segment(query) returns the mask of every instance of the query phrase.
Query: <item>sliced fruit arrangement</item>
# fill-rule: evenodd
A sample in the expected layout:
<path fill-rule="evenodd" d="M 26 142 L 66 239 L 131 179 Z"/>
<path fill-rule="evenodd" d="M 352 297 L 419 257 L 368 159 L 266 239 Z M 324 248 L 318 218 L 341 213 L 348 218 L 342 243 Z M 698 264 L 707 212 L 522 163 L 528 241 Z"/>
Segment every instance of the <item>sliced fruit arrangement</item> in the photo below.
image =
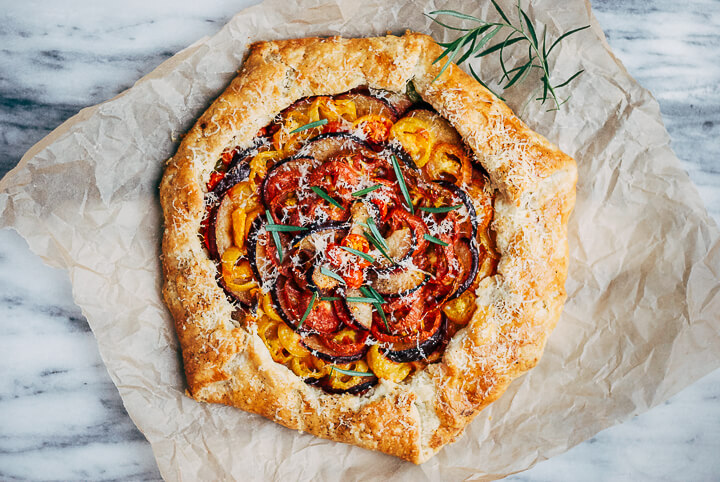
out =
<path fill-rule="evenodd" d="M 382 379 L 398 383 L 439 358 L 449 339 L 470 320 L 475 310 L 475 290 L 482 279 L 495 274 L 498 259 L 491 229 L 493 198 L 482 172 L 452 125 L 424 104 L 413 104 L 407 96 L 362 88 L 339 95 L 306 98 L 295 102 L 259 133 L 250 149 L 228 149 L 219 160 L 207 184 L 207 215 L 200 232 L 210 256 L 218 263 L 218 283 L 238 306 L 253 314 L 258 333 L 276 362 L 283 364 L 307 382 L 331 393 L 362 393 Z"/>

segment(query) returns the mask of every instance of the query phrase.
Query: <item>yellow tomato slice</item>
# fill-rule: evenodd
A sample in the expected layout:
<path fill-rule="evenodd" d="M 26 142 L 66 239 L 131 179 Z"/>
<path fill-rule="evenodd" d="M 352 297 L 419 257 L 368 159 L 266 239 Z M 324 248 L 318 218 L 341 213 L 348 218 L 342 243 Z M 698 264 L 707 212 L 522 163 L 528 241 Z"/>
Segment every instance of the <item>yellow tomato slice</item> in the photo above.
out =
<path fill-rule="evenodd" d="M 288 363 L 294 358 L 283 346 L 279 339 L 278 334 L 279 323 L 266 317 L 261 317 L 261 318 L 258 324 L 258 334 L 268 349 L 273 360 L 280 363 Z"/>
<path fill-rule="evenodd" d="M 263 212 L 261 208 L 256 208 L 248 212 L 243 208 L 233 211 L 232 216 L 233 238 L 235 246 L 238 247 L 243 255 L 247 254 L 247 248 L 246 241 L 248 237 L 250 229 L 255 218 Z"/>
<path fill-rule="evenodd" d="M 292 355 L 296 357 L 304 357 L 309 355 L 309 351 L 302 345 L 300 336 L 283 322 L 278 324 L 278 338 L 285 349 Z"/>
<path fill-rule="evenodd" d="M 398 363 L 390 360 L 381 353 L 379 349 L 379 345 L 373 345 L 369 350 L 367 356 L 367 361 L 371 370 L 380 378 L 395 382 L 399 382 L 403 380 L 408 376 L 412 366 L 408 363 Z"/>
<path fill-rule="evenodd" d="M 356 105 L 351 99 L 334 99 L 325 96 L 321 96 L 314 99 L 308 110 L 308 117 L 312 123 L 322 119 L 326 119 L 330 122 L 334 122 L 340 120 L 341 118 L 350 122 L 354 121 L 357 117 Z"/>
<path fill-rule="evenodd" d="M 412 117 L 406 117 L 401 119 L 393 125 L 390 131 L 390 140 L 396 140 L 407 151 L 417 166 L 421 168 L 428 162 L 433 145 L 435 141 L 435 136 L 431 130 L 431 126 L 423 120 Z"/>
<path fill-rule="evenodd" d="M 310 118 L 305 114 L 297 110 L 293 110 L 287 114 L 280 129 L 272 136 L 272 143 L 276 151 L 280 151 L 284 157 L 285 156 L 292 154 L 299 149 L 301 141 L 311 134 L 312 129 L 305 130 L 295 133 L 290 133 L 294 130 L 311 122 Z"/>
<path fill-rule="evenodd" d="M 330 370 L 330 376 L 329 383 L 332 388 L 340 390 L 346 390 L 363 382 L 368 377 L 350 376 L 342 373 L 336 370 Z M 360 372 L 368 372 L 369 369 L 367 364 L 363 359 L 346 364 L 338 364 L 337 367 L 346 370 L 350 370 Z"/>
<path fill-rule="evenodd" d="M 325 375 L 326 371 L 326 366 L 323 361 L 311 356 L 308 356 L 303 358 L 297 357 L 293 357 L 290 367 L 293 372 L 298 376 L 304 379 L 309 378 L 319 378 Z"/>
<path fill-rule="evenodd" d="M 250 162 L 250 169 L 249 180 L 257 184 L 264 178 L 267 172 L 268 166 L 274 164 L 274 161 L 278 160 L 283 156 L 282 152 L 275 150 L 270 150 L 261 152 L 254 156 Z"/>
<path fill-rule="evenodd" d="M 266 316 L 275 321 L 282 322 L 282 319 L 276 311 L 274 307 L 270 293 L 265 293 L 262 298 L 262 309 Z"/>
<path fill-rule="evenodd" d="M 444 178 L 444 174 L 448 174 L 454 178 L 456 183 L 465 184 L 470 183 L 472 174 L 472 167 L 469 158 L 465 152 L 460 146 L 448 143 L 437 143 L 433 148 L 428 162 L 426 168 L 426 172 L 431 179 L 435 180 Z"/>
<path fill-rule="evenodd" d="M 221 257 L 221 267 L 223 280 L 229 290 L 238 292 L 243 291 L 247 291 L 258 286 L 254 280 L 252 270 L 248 261 L 239 259 L 242 255 L 241 250 L 234 246 L 227 249 Z"/>
<path fill-rule="evenodd" d="M 443 312 L 445 313 L 449 320 L 456 324 L 465 325 L 469 322 L 477 308 L 475 295 L 471 291 L 467 291 L 457 298 L 447 303 L 443 308 Z"/>

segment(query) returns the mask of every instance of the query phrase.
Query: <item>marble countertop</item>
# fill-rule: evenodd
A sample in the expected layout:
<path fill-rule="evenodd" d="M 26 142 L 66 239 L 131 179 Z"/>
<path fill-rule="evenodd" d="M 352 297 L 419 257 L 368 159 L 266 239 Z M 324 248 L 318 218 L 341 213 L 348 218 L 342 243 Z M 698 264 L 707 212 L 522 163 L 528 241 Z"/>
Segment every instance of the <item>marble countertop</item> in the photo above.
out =
<path fill-rule="evenodd" d="M 16 233 L 2 229 L 0 239 L 0 480 L 151 480 L 160 478 L 148 443 L 129 418 L 98 354 L 95 340 L 79 308 L 74 305 L 67 273 L 44 266 Z M 212 35 L 238 10 L 256 1 L 152 2 L 127 0 L 120 7 L 90 0 L 62 2 L 5 2 L 0 16 L 0 177 L 14 167 L 27 149 L 83 107 L 106 100 L 124 90 L 171 55 L 205 35 Z M 720 1 L 698 0 L 689 5 L 668 0 L 593 0 L 593 8 L 615 52 L 635 78 L 657 97 L 674 148 L 715 220 L 720 221 L 720 50 Z M 576 447 L 507 480 L 720 480 L 720 369 L 675 395 L 669 401 L 623 424 L 604 431 Z"/>

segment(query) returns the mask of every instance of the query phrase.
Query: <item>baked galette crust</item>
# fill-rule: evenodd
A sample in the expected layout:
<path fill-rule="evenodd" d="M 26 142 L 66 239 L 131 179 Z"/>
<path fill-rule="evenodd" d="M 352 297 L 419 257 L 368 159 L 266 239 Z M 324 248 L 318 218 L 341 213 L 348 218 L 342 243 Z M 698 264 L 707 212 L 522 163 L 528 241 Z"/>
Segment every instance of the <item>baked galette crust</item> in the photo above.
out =
<path fill-rule="evenodd" d="M 231 405 L 261 415 L 290 428 L 384 452 L 417 463 L 425 462 L 444 445 L 454 440 L 477 413 L 501 395 L 512 380 L 538 363 L 548 335 L 558 321 L 566 295 L 564 287 L 568 265 L 567 222 L 575 200 L 576 166 L 574 160 L 537 133 L 533 132 L 504 104 L 455 65 L 434 81 L 443 63 L 431 64 L 443 50 L 427 35 L 407 33 L 401 37 L 302 39 L 254 43 L 239 75 L 188 132 L 175 155 L 169 161 L 159 190 L 166 224 L 163 241 L 164 297 L 174 318 L 182 350 L 189 394 L 197 400 Z M 487 172 L 495 193 L 493 230 L 500 259 L 496 275 L 482 280 L 477 291 L 478 308 L 470 322 L 451 339 L 440 362 L 431 364 L 403 383 L 383 381 L 364 395 L 330 394 L 307 384 L 286 367 L 274 362 L 259 336 L 232 320 L 233 307 L 216 280 L 217 269 L 198 236 L 205 211 L 204 202 L 207 181 L 219 156 L 230 146 L 248 147 L 258 131 L 295 100 L 314 95 L 335 95 L 361 86 L 403 93 L 411 80 L 418 94 L 455 127 Z"/>

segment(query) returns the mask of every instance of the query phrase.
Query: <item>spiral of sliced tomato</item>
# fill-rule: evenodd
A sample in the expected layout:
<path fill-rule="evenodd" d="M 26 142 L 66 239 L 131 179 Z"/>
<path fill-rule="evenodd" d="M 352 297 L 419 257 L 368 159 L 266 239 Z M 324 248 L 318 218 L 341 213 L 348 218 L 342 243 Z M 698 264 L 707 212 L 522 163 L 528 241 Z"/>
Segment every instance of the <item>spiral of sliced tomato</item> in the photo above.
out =
<path fill-rule="evenodd" d="M 245 286 L 250 271 L 269 285 L 271 271 L 276 280 L 269 296 L 264 297 L 260 319 L 270 319 L 282 328 L 262 332 L 271 335 L 266 341 L 275 359 L 327 391 L 356 393 L 375 384 L 374 377 L 343 374 L 328 367 L 372 373 L 385 379 L 400 382 L 419 366 L 408 363 L 424 358 L 420 364 L 433 362 L 427 358 L 447 339 L 446 319 L 460 325 L 468 321 L 465 311 L 476 299 L 470 294 L 459 299 L 445 318 L 442 310 L 455 292 L 471 292 L 468 281 L 479 270 L 475 245 L 478 222 L 465 196 L 466 192 L 475 204 L 484 194 L 467 191 L 477 186 L 467 150 L 436 129 L 431 112 L 399 118 L 366 90 L 341 96 L 316 96 L 297 101 L 257 135 L 267 137 L 250 161 L 249 183 L 262 183 L 262 207 L 232 213 L 233 242 L 241 249 L 222 265 L 225 285 Z M 234 180 L 221 173 L 236 162 L 235 150 L 223 153 L 208 183 L 208 190 L 219 189 Z M 267 210 L 271 212 L 270 222 L 285 225 L 277 237 L 252 220 Z M 208 249 L 214 245 L 213 206 L 201 228 Z M 403 169 L 402 180 L 397 178 L 393 157 L 418 169 Z M 383 237 L 394 266 L 372 247 L 382 244 Z M 492 199 L 486 202 L 490 210 L 481 222 L 491 222 Z M 423 273 L 422 278 L 407 276 L 409 268 Z M 383 296 L 385 301 L 369 302 L 360 298 Z M 423 209 L 419 207 L 442 208 L 464 204 L 462 209 Z M 324 125 L 298 129 L 320 119 Z M 415 209 L 407 205 L 405 185 Z M 373 356 L 368 355 L 369 339 L 374 346 Z M 368 213 L 378 226 L 363 220 Z M 362 256 L 372 251 L 375 263 Z M 278 247 L 286 254 L 277 260 Z"/>

